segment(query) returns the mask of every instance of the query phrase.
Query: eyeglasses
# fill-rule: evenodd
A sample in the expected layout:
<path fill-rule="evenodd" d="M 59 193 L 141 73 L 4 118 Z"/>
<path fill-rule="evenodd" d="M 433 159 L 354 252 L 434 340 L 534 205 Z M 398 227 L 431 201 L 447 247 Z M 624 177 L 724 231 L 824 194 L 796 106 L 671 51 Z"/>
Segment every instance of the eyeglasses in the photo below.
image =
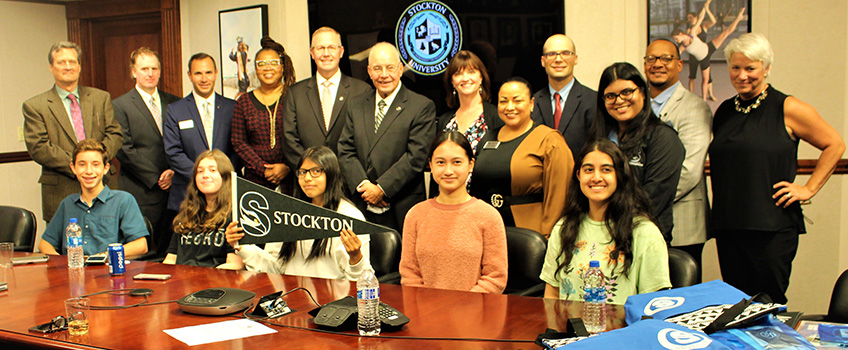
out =
<path fill-rule="evenodd" d="M 320 175 L 324 173 L 324 168 L 320 167 L 312 167 L 314 168 L 306 169 L 300 168 L 295 171 L 296 177 L 301 178 L 302 178 L 308 173 L 312 178 L 316 178 L 320 176 Z"/>
<path fill-rule="evenodd" d="M 604 101 L 605 99 L 606 104 L 614 104 L 619 96 L 623 101 L 629 101 L 633 98 L 634 92 L 638 89 L 634 88 L 628 88 L 623 90 L 618 93 L 607 93 L 603 95 Z"/>
<path fill-rule="evenodd" d="M 564 58 L 568 58 L 575 54 L 573 51 L 565 50 L 566 51 L 556 52 L 549 52 L 543 53 L 543 57 L 544 56 L 548 59 L 554 59 L 558 56 L 562 56 Z"/>
<path fill-rule="evenodd" d="M 386 73 L 391 74 L 395 72 L 399 67 L 400 66 L 394 65 L 387 65 L 385 66 L 369 66 L 371 71 L 377 74 L 381 74 L 385 69 Z"/>
<path fill-rule="evenodd" d="M 329 45 L 331 46 L 312 47 L 311 49 L 316 53 L 321 53 L 325 51 L 325 50 L 330 53 L 334 53 L 338 51 L 341 47 L 340 45 Z"/>
<path fill-rule="evenodd" d="M 281 60 L 279 59 L 274 59 L 272 60 L 263 60 L 255 61 L 257 67 L 260 68 L 265 68 L 271 66 L 269 67 L 275 68 L 279 67 L 281 64 Z"/>
<path fill-rule="evenodd" d="M 63 316 L 58 316 L 54 318 L 49 322 L 37 326 L 38 331 L 46 333 L 52 333 L 67 330 L 68 328 L 68 324 L 67 319 Z"/>
<path fill-rule="evenodd" d="M 650 56 L 645 56 L 644 59 L 645 63 L 651 65 L 655 63 L 658 59 L 664 64 L 666 65 L 670 64 L 673 60 L 677 58 L 676 56 L 665 54 L 667 55 L 662 55 L 658 57 L 656 56 L 648 55 Z"/>

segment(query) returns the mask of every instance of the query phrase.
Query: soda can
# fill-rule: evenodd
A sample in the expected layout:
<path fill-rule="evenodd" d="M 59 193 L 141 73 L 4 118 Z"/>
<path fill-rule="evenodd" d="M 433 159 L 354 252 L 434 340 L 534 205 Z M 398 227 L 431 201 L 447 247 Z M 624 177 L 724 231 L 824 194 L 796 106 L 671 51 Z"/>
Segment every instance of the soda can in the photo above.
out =
<path fill-rule="evenodd" d="M 124 250 L 122 244 L 118 243 L 113 243 L 108 245 L 108 249 L 109 271 L 111 275 L 123 275 L 125 272 Z"/>

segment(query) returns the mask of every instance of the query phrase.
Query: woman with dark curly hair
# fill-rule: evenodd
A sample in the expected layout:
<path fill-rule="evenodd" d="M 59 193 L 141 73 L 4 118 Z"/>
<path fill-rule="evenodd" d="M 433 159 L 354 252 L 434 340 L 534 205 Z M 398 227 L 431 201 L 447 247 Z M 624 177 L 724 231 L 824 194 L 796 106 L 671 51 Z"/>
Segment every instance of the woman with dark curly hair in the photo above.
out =
<path fill-rule="evenodd" d="M 288 87 L 295 82 L 295 74 L 291 59 L 286 53 L 284 47 L 269 37 L 264 37 L 261 41 L 262 49 L 257 52 L 254 61 L 257 76 L 261 87 L 239 97 L 234 108 L 231 135 L 233 147 L 245 166 L 244 178 L 269 188 L 277 188 L 284 193 L 292 195 L 293 178 L 290 174 L 290 165 L 285 164 L 283 130 L 282 106 Z"/>

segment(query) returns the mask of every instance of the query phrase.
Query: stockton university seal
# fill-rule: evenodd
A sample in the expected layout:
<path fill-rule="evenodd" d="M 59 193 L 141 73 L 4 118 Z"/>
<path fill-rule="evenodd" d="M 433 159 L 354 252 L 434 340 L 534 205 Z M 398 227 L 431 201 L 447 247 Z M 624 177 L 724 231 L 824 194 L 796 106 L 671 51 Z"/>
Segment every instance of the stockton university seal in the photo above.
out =
<path fill-rule="evenodd" d="M 399 20 L 396 29 L 396 42 L 401 58 L 408 67 L 420 75 L 434 75 L 442 73 L 447 67 L 450 59 L 461 49 L 462 37 L 460 23 L 455 13 L 446 5 L 438 1 L 418 1 L 408 7 Z"/>

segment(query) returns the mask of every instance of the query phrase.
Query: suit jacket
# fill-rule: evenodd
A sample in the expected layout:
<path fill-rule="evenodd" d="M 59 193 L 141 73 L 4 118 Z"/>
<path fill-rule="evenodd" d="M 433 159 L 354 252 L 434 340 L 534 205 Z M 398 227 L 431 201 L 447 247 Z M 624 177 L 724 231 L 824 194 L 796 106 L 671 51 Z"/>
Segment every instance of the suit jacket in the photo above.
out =
<path fill-rule="evenodd" d="M 317 82 L 317 76 L 305 79 L 291 86 L 285 98 L 285 107 L 283 117 L 283 124 L 286 146 L 285 153 L 286 159 L 290 166 L 295 166 L 306 149 L 315 146 L 327 146 L 337 154 L 338 141 L 345 124 L 348 106 L 351 98 L 365 93 L 373 93 L 373 89 L 367 84 L 357 79 L 342 74 L 331 116 L 329 131 L 325 127 L 320 97 L 321 88 Z"/>
<path fill-rule="evenodd" d="M 572 154 L 576 158 L 579 154 L 586 140 L 589 127 L 590 127 L 597 109 L 596 105 L 597 93 L 583 85 L 576 78 L 566 100 L 562 113 L 558 130 L 563 136 Z M 549 86 L 546 86 L 534 94 L 535 104 L 531 117 L 535 123 L 546 125 L 551 128 L 555 128 Z"/>
<path fill-rule="evenodd" d="M 681 83 L 674 91 L 664 106 L 660 114 L 660 119 L 669 124 L 676 130 L 686 152 L 675 196 L 673 208 L 673 221 L 674 221 L 672 246 L 679 246 L 703 243 L 708 239 L 707 226 L 709 211 L 709 205 L 705 180 L 704 167 L 711 136 L 712 112 L 707 103 L 700 98 L 685 89 Z"/>
<path fill-rule="evenodd" d="M 113 105 L 116 119 L 121 126 L 123 137 L 123 144 L 117 156 L 121 164 L 121 174 L 119 181 L 121 189 L 128 192 L 134 196 L 140 206 L 159 203 L 167 198 L 168 193 L 158 186 L 159 176 L 170 167 L 165 153 L 163 137 L 146 103 L 135 87 L 128 92 L 113 101 Z M 179 100 L 177 96 L 158 90 L 161 107 L 161 114 L 163 126 L 165 119 L 168 105 Z"/>
<path fill-rule="evenodd" d="M 73 150 L 78 141 L 69 116 L 54 86 L 50 90 L 29 99 L 23 103 L 24 127 L 25 140 L 28 152 L 34 161 L 42 166 L 42 172 L 39 181 L 42 187 L 42 199 L 43 219 L 48 222 L 53 216 L 60 202 L 69 195 L 80 191 L 80 185 L 70 168 Z M 105 91 L 90 87 L 78 86 L 79 100 L 86 137 L 102 141 L 110 155 L 115 155 L 122 144 L 121 128 L 114 116 L 110 95 Z M 110 187 L 117 188 L 117 184 L 110 184 Z M 110 174 L 115 173 L 110 168 Z"/>
<path fill-rule="evenodd" d="M 185 196 L 185 191 L 193 175 L 193 168 L 196 158 L 203 152 L 210 149 L 193 93 L 189 93 L 186 97 L 169 105 L 163 131 L 164 145 L 169 165 L 175 172 L 168 201 L 168 209 L 177 211 Z M 216 94 L 215 103 L 215 112 L 213 132 L 213 148 L 221 150 L 229 157 L 235 169 L 240 169 L 236 154 L 231 144 L 231 128 L 233 112 L 235 101 Z"/>
<path fill-rule="evenodd" d="M 434 138 L 436 129 L 435 104 L 430 99 L 409 90 L 401 84 L 395 99 L 388 108 L 379 129 L 375 134 L 375 93 L 361 95 L 351 100 L 347 113 L 345 126 L 340 137 L 338 148 L 340 165 L 344 173 L 350 192 L 356 194 L 356 187 L 366 179 L 381 186 L 391 207 L 389 211 L 395 211 L 398 223 L 402 225 L 402 218 L 413 205 L 425 199 L 423 172 L 430 146 Z M 355 194 L 353 199 L 362 200 Z"/>

